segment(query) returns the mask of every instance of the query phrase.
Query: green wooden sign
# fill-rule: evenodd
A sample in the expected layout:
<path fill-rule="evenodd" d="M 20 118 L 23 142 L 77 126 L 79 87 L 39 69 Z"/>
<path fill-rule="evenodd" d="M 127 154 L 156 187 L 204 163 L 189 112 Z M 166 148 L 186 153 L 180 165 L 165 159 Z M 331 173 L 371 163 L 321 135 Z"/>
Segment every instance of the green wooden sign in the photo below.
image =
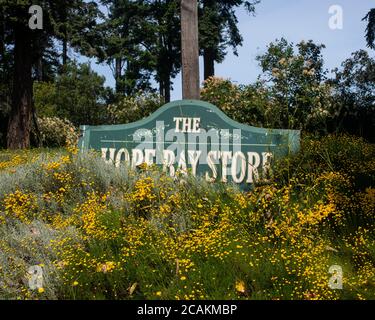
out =
<path fill-rule="evenodd" d="M 162 166 L 165 171 L 173 177 L 176 173 L 200 175 L 209 181 L 233 182 L 245 187 L 268 175 L 270 170 L 272 161 L 277 158 L 298 151 L 300 142 L 300 131 L 257 128 L 239 123 L 231 119 L 213 105 L 205 102 L 194 100 L 183 100 L 173 102 L 165 105 L 147 118 L 134 123 L 123 125 L 89 126 L 81 126 L 82 133 L 79 143 L 80 150 L 96 149 L 100 151 L 104 161 L 115 166 L 119 166 L 123 163 L 135 168 L 145 163 L 149 165 L 156 164 Z"/>

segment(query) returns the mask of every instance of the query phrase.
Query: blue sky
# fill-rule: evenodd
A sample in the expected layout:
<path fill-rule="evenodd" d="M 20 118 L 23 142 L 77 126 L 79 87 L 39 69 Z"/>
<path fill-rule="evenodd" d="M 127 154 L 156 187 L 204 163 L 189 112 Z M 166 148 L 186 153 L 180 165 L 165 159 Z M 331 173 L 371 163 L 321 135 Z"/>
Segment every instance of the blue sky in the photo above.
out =
<path fill-rule="evenodd" d="M 256 8 L 256 17 L 252 16 L 246 13 L 244 9 L 238 9 L 239 28 L 244 39 L 243 46 L 238 49 L 239 57 L 234 56 L 230 51 L 223 63 L 216 65 L 216 75 L 220 77 L 229 78 L 235 82 L 243 84 L 253 83 L 261 72 L 255 57 L 265 51 L 268 44 L 278 38 L 284 37 L 291 42 L 297 43 L 303 40 L 312 40 L 317 43 L 324 43 L 327 48 L 323 51 L 326 67 L 330 70 L 340 65 L 343 60 L 349 57 L 351 53 L 357 50 L 366 48 L 364 36 L 366 24 L 362 19 L 370 8 L 375 8 L 375 0 L 262 0 Z M 333 5 L 340 5 L 343 10 L 343 30 L 331 30 L 328 23 L 331 16 L 328 9 Z M 100 74 L 106 76 L 106 85 L 114 87 L 114 80 L 110 69 L 106 66 L 94 64 L 96 60 L 92 60 L 92 67 Z M 174 81 L 174 91 L 172 91 L 172 100 L 181 100 L 181 79 L 179 75 Z M 201 81 L 203 77 L 203 68 L 201 64 Z"/>

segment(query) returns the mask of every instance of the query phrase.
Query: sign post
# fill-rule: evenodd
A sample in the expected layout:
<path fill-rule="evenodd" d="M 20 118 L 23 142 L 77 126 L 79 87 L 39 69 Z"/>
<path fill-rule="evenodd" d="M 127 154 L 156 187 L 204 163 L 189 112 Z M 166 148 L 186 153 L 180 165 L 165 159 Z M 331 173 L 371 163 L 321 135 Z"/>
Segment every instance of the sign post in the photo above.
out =
<path fill-rule="evenodd" d="M 197 0 L 181 0 L 181 37 L 182 59 L 182 91 L 183 99 L 199 99 L 200 95 L 199 82 L 199 55 L 198 32 L 198 7 Z"/>
<path fill-rule="evenodd" d="M 183 100 L 170 103 L 162 107 L 146 119 L 125 125 L 93 126 L 81 126 L 82 134 L 79 144 L 81 150 L 95 149 L 101 152 L 103 160 L 115 167 L 126 163 L 134 169 L 145 163 L 149 165 L 160 165 L 172 178 L 177 173 L 197 175 L 203 176 L 207 181 L 216 182 L 235 183 L 246 189 L 259 180 L 269 176 L 272 161 L 289 154 L 298 151 L 300 142 L 300 131 L 257 128 L 239 123 L 229 118 L 215 106 L 206 102 L 195 100 Z"/>

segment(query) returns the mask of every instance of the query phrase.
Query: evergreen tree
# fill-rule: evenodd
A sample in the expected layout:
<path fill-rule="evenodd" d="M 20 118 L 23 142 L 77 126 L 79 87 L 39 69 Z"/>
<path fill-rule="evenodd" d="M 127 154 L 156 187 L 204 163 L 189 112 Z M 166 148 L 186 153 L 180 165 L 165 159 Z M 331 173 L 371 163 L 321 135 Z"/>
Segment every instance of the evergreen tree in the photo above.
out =
<path fill-rule="evenodd" d="M 367 21 L 366 35 L 366 39 L 368 47 L 372 49 L 375 49 L 375 9 L 371 9 L 367 14 L 362 20 Z"/>
<path fill-rule="evenodd" d="M 88 44 L 92 39 L 92 25 L 95 19 L 86 20 L 93 15 L 86 15 L 82 18 L 82 14 L 88 12 L 98 12 L 92 9 L 97 5 L 93 2 L 86 2 L 82 0 L 67 1 L 59 0 L 41 0 L 37 1 L 25 0 L 14 1 L 0 0 L 1 15 L 2 19 L 0 24 L 2 37 L 0 48 L 10 48 L 7 53 L 2 53 L 2 60 L 10 52 L 13 65 L 11 108 L 7 131 L 7 148 L 27 148 L 30 144 L 30 133 L 33 110 L 33 79 L 44 79 L 46 74 L 54 73 L 53 64 L 47 63 L 48 67 L 43 66 L 46 61 L 52 62 L 57 51 L 54 45 L 54 40 L 60 37 L 57 26 L 63 22 L 60 9 L 64 5 L 68 8 L 75 8 L 80 7 L 82 11 L 77 11 L 77 15 L 70 14 L 68 22 L 79 27 L 82 39 Z M 39 5 L 43 11 L 43 22 L 42 29 L 32 30 L 29 26 L 30 15 L 28 10 L 33 5 Z M 78 27 L 75 27 L 76 33 L 78 36 Z M 83 47 L 81 42 L 79 47 Z"/>
<path fill-rule="evenodd" d="M 180 69 L 180 32 L 179 1 L 175 0 L 103 0 L 102 3 L 108 7 L 109 14 L 105 22 L 102 26 L 103 34 L 103 49 L 105 53 L 105 59 L 99 59 L 100 63 L 104 61 L 111 67 L 116 83 L 116 90 L 118 94 L 130 95 L 140 90 L 150 90 L 152 74 L 159 85 L 159 91 L 166 101 L 170 101 L 170 93 L 172 86 L 171 79 L 177 75 Z"/>
<path fill-rule="evenodd" d="M 159 92 L 166 102 L 169 102 L 171 98 L 172 81 L 177 75 L 181 69 L 181 34 L 180 11 L 179 1 L 175 0 L 157 0 L 152 2 L 151 8 L 152 18 L 154 25 L 154 42 L 151 47 L 151 52 L 156 62 L 156 73 L 155 78 L 159 85 Z"/>
<path fill-rule="evenodd" d="M 104 56 L 99 58 L 99 62 L 105 62 L 111 67 L 116 83 L 116 92 L 121 95 L 130 95 L 139 90 L 146 90 L 151 88 L 150 79 L 154 64 L 151 54 L 147 49 L 150 45 L 150 36 L 153 34 L 150 31 L 150 24 L 149 7 L 147 1 L 111 0 L 103 0 L 102 3 L 108 7 L 108 15 L 101 27 L 103 41 L 102 46 Z"/>
<path fill-rule="evenodd" d="M 53 83 L 37 82 L 34 86 L 34 95 L 35 105 L 38 111 L 39 116 L 51 117 L 56 116 L 62 119 L 67 119 L 77 126 L 84 124 L 89 125 L 97 125 L 103 123 L 105 97 L 106 91 L 104 87 L 104 77 L 100 76 L 92 70 L 90 64 L 78 64 L 74 61 L 69 61 L 67 64 L 63 73 L 58 75 Z"/>
<path fill-rule="evenodd" d="M 235 10 L 241 6 L 245 6 L 247 12 L 254 13 L 256 4 L 260 2 L 259 0 L 252 1 L 234 0 L 221 0 L 217 1 L 213 0 L 200 0 L 199 21 L 199 33 L 200 49 L 204 59 L 204 80 L 215 75 L 215 62 L 222 63 L 227 53 L 226 49 L 232 46 L 233 53 L 238 56 L 237 48 L 242 45 L 243 39 L 238 28 L 238 21 Z"/>

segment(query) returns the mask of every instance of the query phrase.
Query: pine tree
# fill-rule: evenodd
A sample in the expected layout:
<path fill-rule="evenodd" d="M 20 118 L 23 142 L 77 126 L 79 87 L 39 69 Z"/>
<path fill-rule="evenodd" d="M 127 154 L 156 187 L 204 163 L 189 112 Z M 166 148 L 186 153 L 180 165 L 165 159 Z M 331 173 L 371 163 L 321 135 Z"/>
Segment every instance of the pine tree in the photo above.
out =
<path fill-rule="evenodd" d="M 204 78 L 206 79 L 215 75 L 215 62 L 222 63 L 227 53 L 226 49 L 231 46 L 234 54 L 238 55 L 237 47 L 242 45 L 243 39 L 237 26 L 238 22 L 235 10 L 241 6 L 245 6 L 248 13 L 254 13 L 256 4 L 260 2 L 259 0 L 252 1 L 234 0 L 221 0 L 217 1 L 213 0 L 200 0 L 199 21 L 199 35 L 200 49 L 204 59 Z"/>
<path fill-rule="evenodd" d="M 88 44 L 92 42 L 92 25 L 88 24 L 87 15 L 82 18 L 82 12 L 91 12 L 90 18 L 95 14 L 96 10 L 92 10 L 97 6 L 94 2 L 88 2 L 81 0 L 68 1 L 58 0 L 41 0 L 37 1 L 25 0 L 14 1 L 0 0 L 0 8 L 2 8 L 2 34 L 8 35 L 2 42 L 2 48 L 10 47 L 13 64 L 11 111 L 9 117 L 7 132 L 7 147 L 12 149 L 23 148 L 28 148 L 30 145 L 30 133 L 33 110 L 33 105 L 32 101 L 33 93 L 33 82 L 34 78 L 41 79 L 45 77 L 43 70 L 53 73 L 53 59 L 56 55 L 57 49 L 54 45 L 54 40 L 59 39 L 60 35 L 57 29 L 60 23 L 63 23 L 60 10 L 63 4 L 70 8 L 69 6 L 82 8 L 76 15 L 71 14 L 69 17 L 69 22 L 76 26 L 74 35 L 78 35 L 78 25 L 82 41 Z M 28 24 L 31 17 L 29 13 L 30 5 L 39 5 L 43 11 L 43 22 L 42 29 L 31 29 Z M 44 66 L 42 62 L 47 62 L 48 67 Z M 86 27 L 89 31 L 88 34 L 85 33 Z M 79 43 L 82 50 L 82 42 Z M 90 20 L 93 24 L 95 19 Z"/>
<path fill-rule="evenodd" d="M 375 49 L 375 9 L 371 9 L 367 14 L 362 20 L 365 21 L 367 21 L 366 34 L 366 38 L 367 46 L 372 49 Z"/>
<path fill-rule="evenodd" d="M 156 62 L 156 74 L 155 78 L 159 84 L 159 91 L 167 103 L 171 98 L 172 81 L 177 75 L 181 69 L 181 34 L 180 11 L 180 5 L 178 0 L 157 0 L 155 1 L 151 1 L 151 12 L 154 25 L 154 43 L 151 47 L 151 52 Z"/>
<path fill-rule="evenodd" d="M 102 39 L 103 37 L 102 48 L 104 53 L 103 57 L 99 57 L 99 62 L 105 62 L 111 67 L 116 83 L 116 92 L 120 95 L 129 95 L 134 93 L 139 90 L 146 90 L 151 88 L 150 79 L 154 64 L 151 54 L 147 49 L 150 47 L 150 40 L 153 30 L 150 31 L 150 24 L 149 7 L 147 1 L 111 0 L 103 0 L 102 4 L 108 7 L 108 15 L 105 20 L 101 25 Z"/>

